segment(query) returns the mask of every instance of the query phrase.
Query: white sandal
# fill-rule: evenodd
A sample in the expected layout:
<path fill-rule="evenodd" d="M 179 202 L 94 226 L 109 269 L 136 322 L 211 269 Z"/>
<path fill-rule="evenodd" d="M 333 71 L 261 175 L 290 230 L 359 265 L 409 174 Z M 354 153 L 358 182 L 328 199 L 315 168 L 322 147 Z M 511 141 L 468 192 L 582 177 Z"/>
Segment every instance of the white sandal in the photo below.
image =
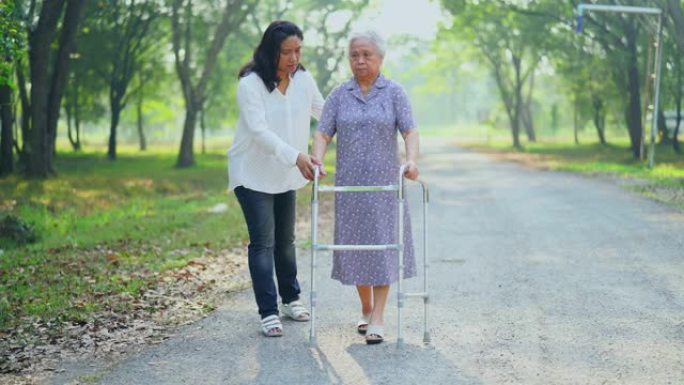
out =
<path fill-rule="evenodd" d="M 282 324 L 278 315 L 273 315 L 265 317 L 261 321 L 261 330 L 263 334 L 267 337 L 279 337 L 283 335 L 283 331 Z"/>
<path fill-rule="evenodd" d="M 377 325 L 369 324 L 366 335 L 366 344 L 378 344 L 384 341 L 384 329 L 382 325 Z"/>
<path fill-rule="evenodd" d="M 369 316 L 364 316 L 360 317 L 362 318 L 357 322 L 357 332 L 360 334 L 364 335 L 366 334 L 369 322 Z"/>
<path fill-rule="evenodd" d="M 282 308 L 282 313 L 292 319 L 296 321 L 302 322 L 310 320 L 310 313 L 302 303 L 301 301 L 298 300 L 290 302 L 289 304 L 284 304 Z"/>

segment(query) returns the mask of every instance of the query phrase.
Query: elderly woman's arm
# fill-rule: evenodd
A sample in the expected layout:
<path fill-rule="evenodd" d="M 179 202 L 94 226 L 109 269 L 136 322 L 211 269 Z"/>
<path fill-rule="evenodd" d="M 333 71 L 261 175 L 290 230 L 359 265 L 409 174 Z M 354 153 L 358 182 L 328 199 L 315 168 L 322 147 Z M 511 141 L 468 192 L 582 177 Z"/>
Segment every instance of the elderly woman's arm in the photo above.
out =
<path fill-rule="evenodd" d="M 413 180 L 418 179 L 419 172 L 417 164 L 417 160 L 419 151 L 419 135 L 417 130 L 414 129 L 403 133 L 402 134 L 405 143 L 406 163 L 406 169 L 404 174 L 406 178 Z"/>
<path fill-rule="evenodd" d="M 320 170 L 321 176 L 325 176 L 326 174 L 324 167 L 324 158 L 326 150 L 328 145 L 332 139 L 332 137 L 320 131 L 316 131 L 314 135 L 312 149 L 312 154 L 313 158 L 317 159 L 321 164 Z"/>

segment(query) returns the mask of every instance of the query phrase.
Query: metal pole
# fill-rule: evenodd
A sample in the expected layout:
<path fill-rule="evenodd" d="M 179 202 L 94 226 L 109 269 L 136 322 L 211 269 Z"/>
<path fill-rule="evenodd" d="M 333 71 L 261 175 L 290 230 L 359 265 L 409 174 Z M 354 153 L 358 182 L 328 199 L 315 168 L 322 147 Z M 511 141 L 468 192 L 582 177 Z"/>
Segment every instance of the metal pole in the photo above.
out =
<path fill-rule="evenodd" d="M 659 8 L 647 7 L 626 6 L 612 5 L 589 4 L 578 4 L 578 12 L 581 16 L 585 10 L 590 11 L 600 11 L 620 13 L 650 14 L 659 15 L 663 12 Z"/>
<path fill-rule="evenodd" d="M 662 54 L 663 49 L 662 48 L 662 13 L 660 13 L 658 19 L 658 24 L 656 42 L 655 86 L 654 99 L 654 104 L 652 120 L 649 157 L 649 167 L 653 168 L 655 164 L 655 142 L 659 109 L 659 103 L 660 81 L 661 74 Z"/>
<path fill-rule="evenodd" d="M 424 270 L 424 291 L 425 295 L 423 299 L 424 303 L 424 336 L 423 341 L 425 345 L 430 344 L 431 339 L 428 328 L 428 309 L 429 303 L 428 280 L 428 271 L 429 267 L 428 256 L 428 220 L 427 222 L 428 215 L 429 193 L 427 185 L 423 183 L 421 183 L 423 190 L 423 248 Z"/>
<path fill-rule="evenodd" d="M 317 231 L 318 209 L 318 191 L 319 167 L 314 167 L 314 177 L 312 190 L 311 203 L 311 263 L 310 272 L 311 270 L 310 283 L 311 287 L 310 294 L 311 318 L 310 316 L 310 332 L 309 341 L 312 346 L 316 343 L 315 326 L 315 309 L 316 305 L 315 278 L 317 242 Z"/>
<path fill-rule="evenodd" d="M 397 313 L 398 319 L 397 326 L 398 330 L 397 335 L 397 343 L 400 348 L 403 344 L 401 318 L 404 301 L 404 294 L 402 291 L 402 285 L 404 262 L 404 241 L 403 236 L 404 228 L 403 213 L 404 209 L 403 205 L 404 199 L 404 183 L 403 181 L 404 177 L 405 165 L 401 165 L 399 172 L 399 187 L 397 192 L 398 206 L 398 222 L 397 226 L 398 232 L 398 283 L 397 292 L 398 308 Z"/>

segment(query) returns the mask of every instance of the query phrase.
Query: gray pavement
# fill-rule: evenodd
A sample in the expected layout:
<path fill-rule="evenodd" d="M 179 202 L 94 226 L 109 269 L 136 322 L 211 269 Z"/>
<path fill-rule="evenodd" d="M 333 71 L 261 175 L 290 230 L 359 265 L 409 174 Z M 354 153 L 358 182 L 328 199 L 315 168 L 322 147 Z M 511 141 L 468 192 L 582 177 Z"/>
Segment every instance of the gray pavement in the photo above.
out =
<path fill-rule="evenodd" d="M 684 215 L 622 189 L 610 183 L 568 174 L 530 170 L 456 148 L 434 144 L 425 146 L 421 160 L 422 178 L 430 184 L 431 324 L 432 346 L 422 346 L 422 304 L 416 300 L 407 304 L 405 323 L 405 346 L 399 350 L 396 344 L 396 304 L 393 290 L 387 312 L 387 343 L 368 347 L 354 330 L 359 310 L 354 289 L 330 280 L 330 257 L 321 258 L 318 274 L 318 346 L 308 346 L 308 323 L 285 322 L 285 337 L 270 340 L 259 335 L 253 295 L 250 290 L 230 296 L 222 307 L 203 320 L 179 330 L 173 338 L 111 367 L 98 369 L 88 379 L 99 384 L 538 384 L 684 384 Z M 300 277 L 307 303 L 310 283 L 308 250 L 299 253 Z M 56 376 L 54 383 L 75 382 L 76 367 Z M 418 289 L 421 280 L 411 279 L 409 289 Z"/>

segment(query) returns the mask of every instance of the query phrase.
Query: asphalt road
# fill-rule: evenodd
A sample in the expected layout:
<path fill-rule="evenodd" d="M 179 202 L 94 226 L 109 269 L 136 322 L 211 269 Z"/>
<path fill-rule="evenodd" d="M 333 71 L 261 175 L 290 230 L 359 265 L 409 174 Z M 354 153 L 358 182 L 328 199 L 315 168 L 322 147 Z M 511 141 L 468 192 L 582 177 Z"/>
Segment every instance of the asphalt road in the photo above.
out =
<path fill-rule="evenodd" d="M 319 304 L 317 308 L 318 344 L 308 345 L 308 323 L 285 322 L 285 337 L 269 340 L 258 333 L 258 319 L 251 290 L 229 296 L 225 304 L 207 318 L 179 330 L 176 336 L 112 367 L 101 367 L 87 376 L 88 383 L 113 384 L 569 384 L 684 384 L 684 215 L 604 181 L 562 173 L 529 170 L 514 164 L 494 161 L 482 155 L 434 143 L 425 147 L 421 160 L 422 178 L 431 185 L 429 235 L 431 302 L 430 306 L 432 345 L 422 345 L 422 303 L 416 300 L 407 303 L 404 332 L 406 344 L 400 349 L 396 343 L 396 303 L 393 289 L 387 312 L 386 343 L 368 347 L 354 329 L 359 310 L 354 289 L 330 280 L 330 257 L 322 258 L 317 274 Z M 310 283 L 308 251 L 299 253 L 300 277 L 307 303 Z M 74 367 L 54 378 L 53 383 L 74 383 L 85 372 Z M 420 279 L 411 279 L 409 290 L 419 288 Z M 408 192 L 414 205 L 418 191 Z M 414 224 L 418 213 L 413 206 Z"/>

